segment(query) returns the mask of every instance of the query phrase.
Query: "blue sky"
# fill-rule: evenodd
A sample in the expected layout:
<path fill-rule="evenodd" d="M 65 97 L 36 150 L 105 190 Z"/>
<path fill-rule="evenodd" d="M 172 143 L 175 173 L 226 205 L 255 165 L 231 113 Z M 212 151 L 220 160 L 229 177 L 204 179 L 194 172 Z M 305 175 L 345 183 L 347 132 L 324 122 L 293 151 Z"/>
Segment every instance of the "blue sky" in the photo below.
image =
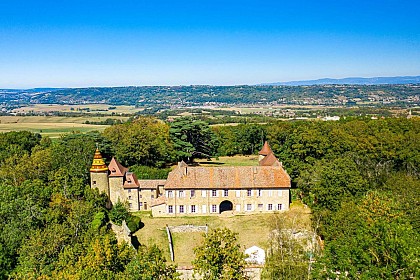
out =
<path fill-rule="evenodd" d="M 377 76 L 420 75 L 420 1 L 375 1 L 342 0 L 328 1 L 264 1 L 194 0 L 190 1 L 130 0 L 112 1 L 48 0 L 36 1 L 2 0 L 0 4 L 0 88 L 63 87 L 150 85 L 178 85 L 201 84 L 228 85 L 324 78 L 339 78 L 353 76 L 371 77 Z"/>

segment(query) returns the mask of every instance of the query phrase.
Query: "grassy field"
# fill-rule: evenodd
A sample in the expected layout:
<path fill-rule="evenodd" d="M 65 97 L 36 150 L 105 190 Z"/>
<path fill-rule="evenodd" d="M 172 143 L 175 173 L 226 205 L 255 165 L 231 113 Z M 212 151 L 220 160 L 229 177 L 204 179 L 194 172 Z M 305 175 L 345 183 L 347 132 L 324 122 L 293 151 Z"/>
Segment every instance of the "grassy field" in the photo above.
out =
<path fill-rule="evenodd" d="M 105 125 L 96 125 L 84 124 L 85 120 L 94 121 L 102 121 L 109 117 L 67 117 L 45 116 L 0 116 L 0 132 L 17 131 L 21 131 L 25 130 L 29 131 L 53 138 L 56 138 L 63 134 L 70 133 L 74 131 L 83 132 L 83 133 L 91 131 L 102 131 L 109 126 Z M 123 117 L 115 117 L 119 119 Z"/>
<path fill-rule="evenodd" d="M 200 159 L 194 160 L 198 163 L 203 166 L 254 166 L 258 165 L 258 155 L 249 155 L 245 156 L 238 155 L 234 156 L 224 156 L 216 158 L 211 158 L 211 160 L 210 161 L 206 159 Z"/>
<path fill-rule="evenodd" d="M 270 231 L 275 215 L 285 215 L 288 220 L 294 220 L 299 222 L 303 228 L 310 229 L 310 210 L 306 208 L 299 202 L 295 202 L 291 204 L 291 210 L 280 214 L 261 214 L 249 215 L 227 216 L 229 217 L 219 216 L 187 217 L 155 218 L 151 217 L 150 212 L 139 212 L 134 214 L 141 216 L 144 226 L 143 228 L 136 232 L 139 242 L 145 245 L 157 244 L 164 252 L 166 259 L 170 260 L 168 241 L 165 229 L 166 225 L 172 226 L 183 225 L 192 225 L 201 226 L 208 225 L 210 231 L 215 228 L 226 227 L 238 233 L 238 240 L 243 250 L 254 245 L 264 248 L 268 246 L 268 240 Z M 193 248 L 201 244 L 203 240 L 203 233 L 172 233 L 175 256 L 175 263 L 179 266 L 190 266 L 191 262 L 194 258 Z"/>
<path fill-rule="evenodd" d="M 117 106 L 106 104 L 96 104 L 74 105 L 70 105 L 48 104 L 34 104 L 34 105 L 18 108 L 13 110 L 14 113 L 42 112 L 77 112 L 82 111 L 86 113 L 111 115 L 112 113 L 117 114 L 133 114 L 144 109 L 141 108 L 136 108 L 135 106 L 131 106 L 121 105 Z M 108 109 L 111 107 L 115 107 L 115 109 Z"/>

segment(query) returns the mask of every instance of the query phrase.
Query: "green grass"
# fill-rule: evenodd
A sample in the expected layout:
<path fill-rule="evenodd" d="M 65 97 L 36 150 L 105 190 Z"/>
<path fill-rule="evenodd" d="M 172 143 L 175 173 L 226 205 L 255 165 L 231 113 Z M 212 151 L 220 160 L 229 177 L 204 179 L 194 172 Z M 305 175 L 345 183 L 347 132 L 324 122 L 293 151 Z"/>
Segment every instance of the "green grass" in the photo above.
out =
<path fill-rule="evenodd" d="M 166 225 L 173 226 L 190 224 L 191 225 L 203 226 L 207 224 L 209 226 L 209 230 L 226 227 L 238 233 L 238 240 L 243 250 L 254 245 L 264 248 L 268 246 L 268 239 L 273 220 L 276 214 L 264 214 L 242 215 L 226 217 L 220 216 L 213 216 L 153 218 L 150 212 L 138 212 L 133 214 L 141 216 L 144 227 L 135 233 L 140 243 L 144 245 L 156 244 L 162 249 L 167 260 L 170 260 L 168 241 L 165 229 Z M 191 262 L 194 258 L 193 248 L 201 244 L 204 238 L 202 233 L 172 233 L 175 256 L 175 263 L 179 266 L 190 266 Z M 310 212 L 309 208 L 305 208 L 300 202 L 295 202 L 291 204 L 291 210 L 281 214 L 291 221 L 298 221 L 303 227 L 310 229 Z"/>
<path fill-rule="evenodd" d="M 35 133 L 39 133 L 44 136 L 48 136 L 52 138 L 56 138 L 63 134 L 71 133 L 75 131 L 84 133 L 92 131 L 103 131 L 109 126 L 105 125 L 96 125 L 84 124 L 85 120 L 94 121 L 99 121 L 104 120 L 108 117 L 65 117 L 43 116 L 0 116 L 0 132 L 17 131 L 21 131 L 26 130 Z"/>
<path fill-rule="evenodd" d="M 242 156 L 237 155 L 235 156 L 225 156 L 216 158 L 212 158 L 210 162 L 206 159 L 200 159 L 196 160 L 196 162 L 203 166 L 254 166 L 258 165 L 258 156 L 256 155 Z"/>

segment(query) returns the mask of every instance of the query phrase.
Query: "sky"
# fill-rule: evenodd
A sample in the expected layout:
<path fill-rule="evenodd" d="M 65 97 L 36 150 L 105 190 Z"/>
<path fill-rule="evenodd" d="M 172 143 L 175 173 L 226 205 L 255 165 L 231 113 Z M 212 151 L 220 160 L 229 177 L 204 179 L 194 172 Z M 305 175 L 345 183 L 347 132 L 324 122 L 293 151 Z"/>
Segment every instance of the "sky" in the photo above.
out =
<path fill-rule="evenodd" d="M 171 0 L 116 0 L 112 1 L 66 0 L 40 0 L 36 1 L 0 0 L 0 88 L 69 87 L 152 85 L 186 85 L 197 84 L 220 85 L 233 85 L 327 78 L 392 76 L 409 76 L 420 75 L 420 1 L 393 0 L 371 1 L 351 0 L 318 1 L 291 0 L 287 1 Z"/>

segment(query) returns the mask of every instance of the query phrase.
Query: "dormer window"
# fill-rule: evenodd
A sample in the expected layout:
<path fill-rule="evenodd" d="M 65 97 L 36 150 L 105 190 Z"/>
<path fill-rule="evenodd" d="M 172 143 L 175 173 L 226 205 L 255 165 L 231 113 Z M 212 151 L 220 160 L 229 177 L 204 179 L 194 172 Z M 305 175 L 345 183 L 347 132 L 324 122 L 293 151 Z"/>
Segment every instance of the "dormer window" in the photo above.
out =
<path fill-rule="evenodd" d="M 114 168 L 110 171 L 113 173 L 117 172 L 116 171 L 116 169 Z"/>

